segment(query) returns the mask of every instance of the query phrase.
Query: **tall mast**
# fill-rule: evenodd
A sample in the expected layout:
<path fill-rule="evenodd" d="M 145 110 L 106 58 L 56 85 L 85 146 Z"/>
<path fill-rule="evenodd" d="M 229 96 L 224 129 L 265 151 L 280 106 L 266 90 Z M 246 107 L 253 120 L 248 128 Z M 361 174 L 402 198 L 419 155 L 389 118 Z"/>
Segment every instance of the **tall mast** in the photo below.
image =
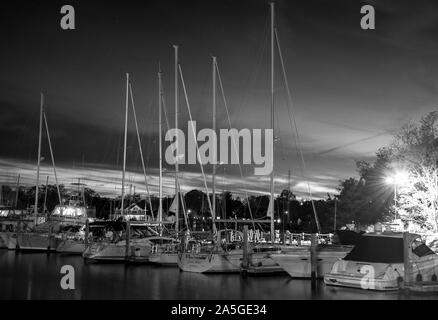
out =
<path fill-rule="evenodd" d="M 44 97 L 43 92 L 42 94 L 41 92 L 40 103 L 40 116 L 39 129 L 38 150 L 37 170 L 36 185 L 35 195 L 34 214 L 34 226 L 38 225 L 37 224 L 38 205 L 39 177 L 40 172 L 41 152 L 42 128 L 43 115 Z"/>
<path fill-rule="evenodd" d="M 159 65 L 158 78 L 159 90 L 159 94 L 158 98 L 159 102 L 159 117 L 158 121 L 159 125 L 159 202 L 158 217 L 158 221 L 162 222 L 162 76 L 160 64 Z"/>
<path fill-rule="evenodd" d="M 129 73 L 126 73 L 126 93 L 125 114 L 125 118 L 124 139 L 124 152 L 123 161 L 122 182 L 122 188 L 121 209 L 121 213 L 123 216 L 124 212 L 124 205 L 125 189 L 124 191 L 125 183 L 126 159 L 127 136 L 128 113 L 129 98 L 128 100 L 129 93 Z"/>
<path fill-rule="evenodd" d="M 57 176 L 56 167 L 54 159 L 53 150 L 51 142 L 50 136 L 47 119 L 46 116 L 44 109 L 43 111 L 43 118 L 46 130 L 47 137 L 49 146 L 49 150 L 52 162 L 52 164 L 57 192 L 59 203 L 61 206 L 62 204 L 62 200 Z"/>
<path fill-rule="evenodd" d="M 176 216 L 175 229 L 176 235 L 178 235 L 179 229 L 179 183 L 178 179 L 179 171 L 179 150 L 178 146 L 179 142 L 176 140 L 176 148 L 175 153 L 176 157 L 175 168 L 175 187 L 176 209 Z M 175 70 L 174 87 L 175 85 L 175 130 L 178 130 L 178 91 L 179 93 L 178 86 L 178 81 L 179 73 L 178 68 L 179 64 L 178 59 L 178 45 L 174 45 L 174 50 L 175 60 L 174 64 Z"/>
<path fill-rule="evenodd" d="M 18 174 L 16 186 L 15 201 L 15 209 L 18 209 L 18 201 L 20 185 L 20 174 Z M 0 196 L 1 198 L 1 194 Z"/>
<path fill-rule="evenodd" d="M 275 139 L 274 134 L 275 136 L 274 129 L 274 2 L 270 2 L 271 16 L 271 128 L 273 132 L 273 142 L 272 140 L 273 156 L 274 154 L 274 145 Z M 275 238 L 274 217 L 274 160 L 274 155 L 272 159 L 273 167 L 271 172 L 270 183 L 270 198 L 269 209 L 271 220 L 271 242 L 274 242 Z"/>
<path fill-rule="evenodd" d="M 45 213 L 47 209 L 47 205 L 46 207 L 47 202 L 47 198 L 48 186 L 49 176 L 46 177 L 46 182 L 45 189 L 44 198 L 43 213 Z"/>
<path fill-rule="evenodd" d="M 212 176 L 212 210 L 213 228 L 213 232 L 216 233 L 216 224 L 215 226 L 216 218 L 216 191 L 215 187 L 216 169 L 217 154 L 216 150 L 217 146 L 217 142 L 214 140 L 213 153 Z M 213 120 L 212 128 L 213 126 L 213 131 L 216 135 L 216 58 L 214 55 L 212 58 L 212 79 L 213 93 L 212 104 L 213 112 L 213 116 L 212 122 Z"/>

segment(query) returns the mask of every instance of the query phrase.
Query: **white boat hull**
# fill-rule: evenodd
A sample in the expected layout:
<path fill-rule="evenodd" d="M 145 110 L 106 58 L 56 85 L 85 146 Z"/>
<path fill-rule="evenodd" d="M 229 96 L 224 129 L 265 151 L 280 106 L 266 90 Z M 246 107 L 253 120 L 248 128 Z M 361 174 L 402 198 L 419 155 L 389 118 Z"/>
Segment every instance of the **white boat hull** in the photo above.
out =
<path fill-rule="evenodd" d="M 1 237 L 3 244 L 4 242 L 4 248 L 6 248 L 10 250 L 14 250 L 17 249 L 17 238 L 16 233 L 12 232 L 0 232 L 0 239 Z"/>
<path fill-rule="evenodd" d="M 154 264 L 163 265 L 168 265 L 177 266 L 178 264 L 178 253 L 154 253 L 149 255 L 149 262 Z"/>
<path fill-rule="evenodd" d="M 130 248 L 130 252 L 126 253 L 126 244 L 125 240 L 120 241 L 116 243 L 94 243 L 88 246 L 84 251 L 83 256 L 85 259 L 97 261 L 126 261 L 127 259 L 131 260 L 133 251 L 135 254 L 135 249 L 138 248 L 137 252 L 142 255 L 137 256 L 142 259 L 147 258 L 148 254 L 145 253 L 149 252 L 150 254 L 151 245 L 147 239 L 139 239 L 131 241 Z"/>
<path fill-rule="evenodd" d="M 178 266 L 182 271 L 200 273 L 236 273 L 240 272 L 240 268 L 242 255 L 229 255 L 225 253 L 209 254 L 182 253 L 178 255 Z"/>
<path fill-rule="evenodd" d="M 225 252 L 209 254 L 207 253 L 183 253 L 178 256 L 178 265 L 182 271 L 205 273 L 239 273 L 242 269 L 243 253 L 243 249 L 236 249 Z M 272 273 L 273 267 L 278 267 L 278 264 L 271 257 L 270 251 L 263 252 L 254 252 L 249 254 L 249 268 L 257 268 L 260 272 L 264 268 L 271 270 Z"/>
<path fill-rule="evenodd" d="M 57 246 L 57 239 L 51 236 L 49 240 L 49 235 L 45 233 L 17 233 L 17 240 L 18 246 L 20 250 L 29 251 L 52 251 L 56 250 Z"/>
<path fill-rule="evenodd" d="M 69 239 L 65 240 L 61 240 L 58 245 L 56 249 L 56 251 L 60 253 L 71 254 L 83 254 L 85 250 L 85 244 L 83 240 L 76 240 Z"/>
<path fill-rule="evenodd" d="M 331 271 L 324 276 L 324 281 L 326 285 L 357 288 L 367 290 L 386 291 L 397 290 L 401 288 L 403 284 L 403 279 L 405 276 L 404 263 L 374 263 L 355 261 L 339 260 L 333 267 Z M 418 274 L 422 275 L 423 281 L 431 281 L 433 276 L 438 274 L 438 256 L 435 254 L 419 258 L 416 262 L 414 269 L 410 275 L 411 279 L 415 279 Z"/>
<path fill-rule="evenodd" d="M 292 248 L 286 252 L 275 254 L 271 254 L 271 258 L 292 277 L 301 278 L 311 278 L 311 259 L 309 249 L 298 248 L 295 252 Z M 345 256 L 349 251 L 349 249 L 344 249 L 340 248 L 340 250 L 317 251 L 317 277 L 322 278 L 325 274 L 330 272 L 334 263 Z"/>

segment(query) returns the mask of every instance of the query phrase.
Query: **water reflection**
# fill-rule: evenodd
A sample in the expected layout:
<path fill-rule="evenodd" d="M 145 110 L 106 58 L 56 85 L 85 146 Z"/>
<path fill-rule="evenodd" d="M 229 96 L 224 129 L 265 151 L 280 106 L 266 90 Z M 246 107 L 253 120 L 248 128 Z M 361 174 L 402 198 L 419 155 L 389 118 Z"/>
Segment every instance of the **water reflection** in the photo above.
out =
<path fill-rule="evenodd" d="M 288 276 L 244 278 L 237 274 L 216 274 L 210 275 L 181 272 L 175 267 L 162 267 L 139 265 L 109 264 L 85 264 L 81 256 L 67 256 L 56 254 L 34 253 L 18 253 L 14 251 L 0 250 L 0 299 L 192 299 L 196 300 L 209 299 L 217 300 L 238 299 L 375 299 L 437 299 L 437 296 L 407 296 L 403 293 L 397 292 L 373 292 L 354 289 L 330 287 L 326 286 L 321 282 L 317 283 L 316 291 L 312 292 L 309 280 L 290 279 Z M 63 290 L 60 285 L 61 277 L 60 270 L 63 265 L 72 265 L 75 270 L 75 290 Z"/>

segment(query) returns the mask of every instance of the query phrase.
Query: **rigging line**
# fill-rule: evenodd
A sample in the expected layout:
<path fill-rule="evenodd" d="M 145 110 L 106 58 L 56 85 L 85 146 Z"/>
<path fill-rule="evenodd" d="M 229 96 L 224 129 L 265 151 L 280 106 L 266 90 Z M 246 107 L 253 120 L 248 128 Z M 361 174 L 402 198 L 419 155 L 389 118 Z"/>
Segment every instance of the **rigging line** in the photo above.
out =
<path fill-rule="evenodd" d="M 200 165 L 201 172 L 203 177 L 204 186 L 207 194 L 207 199 L 211 215 L 213 211 L 209 195 L 209 192 L 203 167 L 199 150 L 199 147 L 197 141 L 196 142 L 197 157 Z M 185 84 L 182 72 L 181 66 L 179 63 L 178 66 L 180 73 L 183 89 L 189 116 L 190 118 L 193 135 L 196 136 L 196 133 L 194 129 L 190 106 L 188 98 Z M 213 221 L 213 226 L 215 226 L 215 221 Z"/>
<path fill-rule="evenodd" d="M 181 190 L 180 182 L 178 180 L 178 193 L 180 194 L 180 198 L 183 211 L 185 221 L 187 228 L 187 230 L 190 234 L 190 226 L 189 224 L 187 212 L 186 205 L 185 201 L 184 196 Z"/>
<path fill-rule="evenodd" d="M 54 174 L 57 190 L 59 202 L 60 205 L 62 205 L 62 201 L 59 187 L 56 169 L 53 152 L 49 131 L 45 110 L 43 108 L 43 116 L 46 129 L 46 133 L 47 135 L 50 153 L 53 167 Z"/>
<path fill-rule="evenodd" d="M 179 178 L 177 182 L 178 188 L 178 193 L 181 193 L 181 196 L 180 194 L 182 204 L 183 212 L 187 227 L 187 228 L 190 233 L 190 227 L 188 221 L 188 217 L 187 213 L 185 200 L 182 194 L 180 182 L 178 181 L 180 180 Z M 169 120 L 168 118 L 166 105 L 164 95 L 164 85 L 162 82 L 161 86 L 162 94 L 161 93 L 162 105 L 162 109 L 164 113 L 164 116 L 167 129 L 168 130 L 170 129 Z"/>
<path fill-rule="evenodd" d="M 144 137 L 146 136 L 146 146 L 148 150 L 152 149 L 153 139 L 148 139 L 146 132 L 145 131 L 142 135 L 142 141 L 144 141 Z M 152 108 L 155 100 L 155 96 L 153 94 L 152 97 L 148 106 L 148 109 L 146 110 L 155 110 Z M 148 168 L 150 163 L 150 154 L 149 152 L 146 156 L 146 168 Z M 154 114 L 153 111 L 151 117 L 147 117 L 152 119 L 154 118 Z M 152 123 L 154 123 L 153 121 Z"/>
<path fill-rule="evenodd" d="M 153 210 L 152 205 L 149 189 L 144 161 L 143 153 L 142 149 L 140 136 L 138 126 L 133 95 L 132 90 L 131 82 L 129 82 L 129 89 L 131 100 L 131 104 L 133 112 L 134 119 L 136 130 L 137 137 L 141 159 L 145 183 L 146 188 L 148 197 L 148 202 L 150 207 L 152 218 L 155 219 Z"/>
<path fill-rule="evenodd" d="M 281 134 L 279 116 L 279 112 L 277 107 L 275 110 L 275 115 L 277 124 L 276 128 L 277 134 L 277 141 L 279 142 L 280 146 L 281 160 L 285 160 L 285 156 L 283 142 L 282 144 Z M 274 131 L 274 143 L 276 138 Z"/>
<path fill-rule="evenodd" d="M 300 143 L 300 138 L 296 121 L 294 113 L 289 109 L 294 109 L 294 104 L 293 106 L 292 99 L 289 84 L 288 82 L 285 68 L 281 49 L 278 34 L 276 29 L 274 29 L 275 37 L 277 45 L 280 60 L 282 69 L 282 72 L 286 88 L 287 95 L 290 108 L 288 108 L 289 116 L 289 120 L 292 126 L 292 122 L 295 129 L 295 135 L 296 143 L 298 146 L 301 160 L 302 164 L 303 173 L 303 177 L 306 181 L 307 186 L 312 206 L 317 227 L 318 233 L 322 233 L 321 232 L 318 216 L 312 194 L 309 181 L 306 176 L 306 169 L 304 157 L 302 149 Z"/>
<path fill-rule="evenodd" d="M 232 126 L 229 112 L 228 105 L 224 91 L 224 90 L 220 73 L 217 61 L 215 65 L 216 66 L 217 74 L 221 91 L 222 97 L 224 104 L 226 112 L 228 123 L 230 130 L 232 129 Z M 253 219 L 254 221 L 252 212 L 251 207 L 249 204 L 249 198 L 248 194 L 246 190 L 244 190 L 245 197 L 248 203 L 249 213 L 252 221 Z M 234 151 L 239 156 L 239 152 L 237 148 L 236 142 L 233 135 L 232 134 L 232 139 L 233 143 Z M 241 178 L 244 179 L 243 172 L 240 162 L 239 161 L 238 167 L 239 165 L 239 170 Z M 255 230 L 255 225 L 253 221 L 253 227 Z"/>
<path fill-rule="evenodd" d="M 265 20 L 265 25 L 263 31 L 263 36 L 262 34 L 263 39 L 259 47 L 257 60 L 256 65 L 249 77 L 245 86 L 245 92 L 241 101 L 240 105 L 243 109 L 246 106 L 248 99 L 250 89 L 256 81 L 260 72 L 260 66 L 262 63 L 263 58 L 266 51 L 268 41 L 269 29 L 270 14 L 268 13 Z"/>
<path fill-rule="evenodd" d="M 162 91 L 163 93 L 162 98 L 163 108 L 164 118 L 165 116 L 165 121 L 167 129 L 168 131 L 170 128 L 169 121 L 167 113 L 167 109 L 165 100 L 164 95 L 164 86 L 162 83 Z"/>

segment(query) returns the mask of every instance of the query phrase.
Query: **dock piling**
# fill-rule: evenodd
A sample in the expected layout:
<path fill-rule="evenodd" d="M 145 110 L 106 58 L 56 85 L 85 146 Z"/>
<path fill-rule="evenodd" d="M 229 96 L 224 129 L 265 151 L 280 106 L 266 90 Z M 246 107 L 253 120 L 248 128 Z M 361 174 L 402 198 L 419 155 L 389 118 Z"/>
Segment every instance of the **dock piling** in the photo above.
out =
<path fill-rule="evenodd" d="M 51 247 L 52 231 L 52 225 L 49 225 L 48 230 L 48 237 L 47 252 L 50 253 Z"/>
<path fill-rule="evenodd" d="M 130 253 L 130 221 L 126 221 L 126 234 L 125 253 L 125 257 L 126 261 L 128 260 Z"/>
<path fill-rule="evenodd" d="M 316 250 L 317 246 L 317 239 L 316 234 L 312 233 L 311 236 L 310 256 L 311 268 L 311 287 L 313 292 L 316 288 L 317 272 L 317 254 Z"/>
<path fill-rule="evenodd" d="M 89 242 L 89 221 L 90 220 L 86 219 L 85 226 L 85 238 L 84 240 L 85 248 L 88 248 Z"/>
<path fill-rule="evenodd" d="M 403 235 L 403 247 L 404 267 L 404 287 L 406 288 L 410 286 L 412 281 L 411 277 L 412 273 L 412 266 L 410 262 L 411 241 L 411 237 L 410 237 L 408 232 L 404 232 Z"/>
<path fill-rule="evenodd" d="M 242 274 L 245 275 L 249 267 L 248 250 L 248 226 L 246 225 L 244 225 L 243 230 L 243 251 L 242 270 Z"/>

